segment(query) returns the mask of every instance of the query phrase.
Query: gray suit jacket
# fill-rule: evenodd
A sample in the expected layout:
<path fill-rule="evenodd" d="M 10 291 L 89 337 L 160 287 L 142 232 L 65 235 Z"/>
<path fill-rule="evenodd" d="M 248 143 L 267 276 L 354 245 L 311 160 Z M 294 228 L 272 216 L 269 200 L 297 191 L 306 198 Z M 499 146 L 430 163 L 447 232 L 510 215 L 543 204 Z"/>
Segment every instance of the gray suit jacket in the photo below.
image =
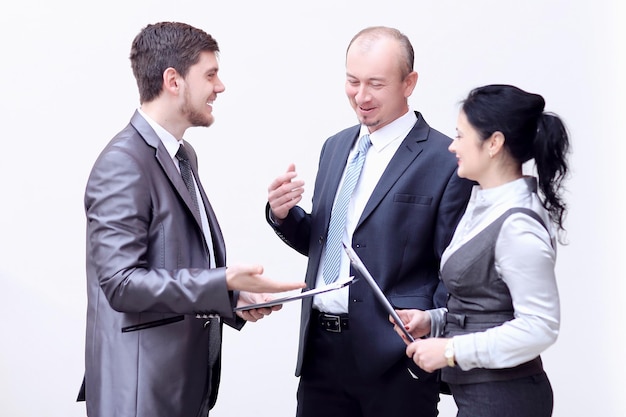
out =
<path fill-rule="evenodd" d="M 227 291 L 225 276 L 225 245 L 219 225 L 204 190 L 200 187 L 211 230 L 217 268 L 209 269 L 208 250 L 202 233 L 199 216 L 194 212 L 190 196 L 174 163 L 156 134 L 142 116 L 136 112 L 127 127 L 114 137 L 95 162 L 86 187 L 85 204 L 87 223 L 87 286 L 88 296 L 85 387 L 87 413 L 90 417 L 145 416 L 181 417 L 206 415 L 216 400 L 219 382 L 220 362 L 212 370 L 207 367 L 209 343 L 205 321 L 195 318 L 195 313 L 217 313 L 231 326 L 239 328 L 244 324 L 232 312 L 238 294 Z M 194 173 L 198 180 L 196 153 L 186 144 Z"/>

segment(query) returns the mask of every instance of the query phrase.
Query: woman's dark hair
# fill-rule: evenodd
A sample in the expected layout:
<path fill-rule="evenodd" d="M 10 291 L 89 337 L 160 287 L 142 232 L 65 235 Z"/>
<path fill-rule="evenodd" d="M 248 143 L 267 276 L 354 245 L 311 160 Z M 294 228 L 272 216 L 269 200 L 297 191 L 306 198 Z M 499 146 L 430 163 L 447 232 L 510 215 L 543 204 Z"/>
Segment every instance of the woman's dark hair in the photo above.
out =
<path fill-rule="evenodd" d="M 471 125 L 476 129 L 483 141 L 499 130 L 505 137 L 504 146 L 513 158 L 521 164 L 534 159 L 537 169 L 539 188 L 543 195 L 542 203 L 559 229 L 564 230 L 563 223 L 567 208 L 562 198 L 562 183 L 569 173 L 567 158 L 570 145 L 567 130 L 561 119 L 556 114 L 544 112 L 545 101 L 541 95 L 526 92 L 514 86 L 508 85 L 489 85 L 473 89 L 462 103 L 462 109 Z"/>

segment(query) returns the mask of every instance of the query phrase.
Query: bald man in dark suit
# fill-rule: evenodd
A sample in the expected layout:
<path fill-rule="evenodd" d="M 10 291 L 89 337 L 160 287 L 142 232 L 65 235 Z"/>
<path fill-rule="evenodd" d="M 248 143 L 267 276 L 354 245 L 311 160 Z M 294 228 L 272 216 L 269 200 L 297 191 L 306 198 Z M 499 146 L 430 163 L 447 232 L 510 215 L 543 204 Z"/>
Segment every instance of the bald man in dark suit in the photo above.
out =
<path fill-rule="evenodd" d="M 473 183 L 456 176 L 457 160 L 447 149 L 452 140 L 429 126 L 422 114 L 409 108 L 408 101 L 419 77 L 413 69 L 413 49 L 407 37 L 394 28 L 375 27 L 362 30 L 351 40 L 346 57 L 346 93 L 360 123 L 331 136 L 322 147 L 310 214 L 296 204 L 302 199 L 303 181 L 298 179 L 293 164 L 268 187 L 267 219 L 276 232 L 287 244 L 308 257 L 306 280 L 308 287 L 319 287 L 330 281 L 356 275 L 344 253 L 340 253 L 339 275 L 328 276 L 327 257 L 332 250 L 332 226 L 344 177 L 352 177 L 347 168 L 364 152 L 364 163 L 348 205 L 346 219 L 339 238 L 354 248 L 393 305 L 399 309 L 408 308 L 429 309 L 436 305 L 435 294 L 440 289 L 439 305 L 445 303 L 445 289 L 439 286 L 438 271 L 440 259 L 467 204 Z M 303 300 L 296 374 L 299 378 L 297 417 L 339 416 L 346 417 L 436 417 L 440 386 L 437 373 L 427 374 L 405 356 L 405 344 L 395 333 L 387 315 L 364 279 L 345 288 Z"/>

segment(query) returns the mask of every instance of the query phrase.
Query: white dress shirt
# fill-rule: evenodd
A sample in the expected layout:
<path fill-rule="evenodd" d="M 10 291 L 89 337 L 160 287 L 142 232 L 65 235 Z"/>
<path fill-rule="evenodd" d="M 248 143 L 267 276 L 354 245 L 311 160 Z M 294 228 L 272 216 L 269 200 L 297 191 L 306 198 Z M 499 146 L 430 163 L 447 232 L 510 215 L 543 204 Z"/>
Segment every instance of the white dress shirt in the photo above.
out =
<path fill-rule="evenodd" d="M 499 368 L 512 367 L 531 360 L 556 341 L 560 324 L 560 305 L 555 274 L 556 242 L 551 222 L 537 195 L 537 180 L 533 177 L 525 177 L 500 186 L 484 190 L 475 185 L 467 209 L 458 226 L 450 244 L 442 256 L 442 266 L 457 249 L 466 243 L 510 208 L 521 207 L 528 208 L 540 215 L 550 232 L 531 217 L 522 213 L 511 214 L 504 222 L 495 245 L 495 268 L 501 278 L 507 285 L 513 301 L 514 319 L 484 332 L 455 336 L 453 340 L 456 363 L 464 370 L 475 368 Z M 441 319 L 443 315 L 431 314 L 431 318 Z M 433 323 L 435 327 L 441 328 L 441 323 Z"/>
<path fill-rule="evenodd" d="M 372 145 L 369 149 L 358 181 L 349 204 L 344 235 L 344 242 L 351 242 L 354 231 L 364 209 L 372 193 L 384 171 L 404 139 L 417 122 L 415 112 L 411 110 L 388 125 L 370 134 L 370 138 Z M 314 296 L 313 307 L 323 312 L 340 314 L 348 312 L 349 286 L 344 288 Z M 350 263 L 346 254 L 342 251 L 339 275 L 339 281 L 348 278 L 350 271 Z M 324 249 L 321 258 L 315 287 L 320 287 L 326 285 L 322 276 L 323 270 Z M 357 150 L 358 139 L 348 157 L 347 162 L 352 159 Z M 360 137 L 370 132 L 366 126 L 361 126 Z M 343 179 L 343 175 L 336 193 L 340 190 Z"/>

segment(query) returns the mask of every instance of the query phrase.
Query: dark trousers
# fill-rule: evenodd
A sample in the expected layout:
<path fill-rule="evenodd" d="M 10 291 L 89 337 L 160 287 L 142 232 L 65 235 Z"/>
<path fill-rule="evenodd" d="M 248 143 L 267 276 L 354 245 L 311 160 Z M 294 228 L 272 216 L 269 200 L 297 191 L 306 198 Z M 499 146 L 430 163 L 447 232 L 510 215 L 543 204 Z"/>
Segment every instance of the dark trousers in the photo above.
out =
<path fill-rule="evenodd" d="M 336 333 L 323 330 L 313 315 L 303 367 L 298 389 L 297 417 L 433 417 L 438 415 L 437 406 L 439 399 L 439 385 L 437 381 L 437 374 L 426 374 L 421 371 L 419 379 L 415 379 L 408 370 L 409 358 L 399 356 L 397 364 L 376 379 L 365 379 L 359 371 L 353 353 L 360 346 L 352 346 L 349 329 Z M 374 332 L 371 337 L 377 337 Z"/>
<path fill-rule="evenodd" d="M 458 385 L 450 384 L 453 396 L 458 408 L 458 417 L 551 417 L 553 408 L 553 390 L 546 374 L 542 373 L 537 375 L 510 380 Z"/>

